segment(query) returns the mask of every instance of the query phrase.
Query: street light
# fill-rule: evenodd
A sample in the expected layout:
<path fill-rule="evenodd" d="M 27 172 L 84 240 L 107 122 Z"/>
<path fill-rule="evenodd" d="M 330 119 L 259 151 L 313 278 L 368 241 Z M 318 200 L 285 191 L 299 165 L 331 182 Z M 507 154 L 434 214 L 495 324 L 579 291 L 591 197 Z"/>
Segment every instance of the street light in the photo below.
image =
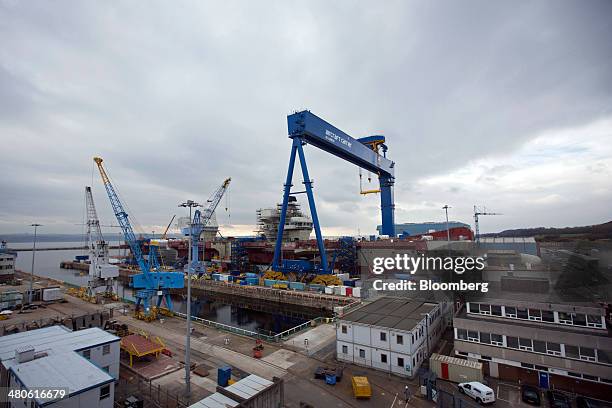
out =
<path fill-rule="evenodd" d="M 450 234 L 449 225 L 448 210 L 449 208 L 453 208 L 446 205 L 441 208 L 444 209 L 446 214 L 446 223 L 447 235 L 447 239 L 449 247 L 449 252 L 450 250 Z"/>
<path fill-rule="evenodd" d="M 201 207 L 203 206 L 191 200 L 189 200 L 178 205 L 181 207 L 189 208 L 189 230 L 188 253 L 188 265 L 187 272 L 188 276 L 187 293 L 187 309 L 186 313 L 187 327 L 185 361 L 185 372 L 186 394 L 189 399 L 190 394 L 190 347 L 191 325 L 191 282 L 192 260 L 192 251 L 191 246 L 193 229 L 192 220 L 192 209 L 195 207 Z"/>
<path fill-rule="evenodd" d="M 37 227 L 42 226 L 42 224 L 34 223 L 29 226 L 35 227 L 34 228 L 34 237 L 33 244 L 32 261 L 31 270 L 30 283 L 29 292 L 28 303 L 30 304 L 32 303 L 33 291 L 34 269 L 35 263 L 36 245 L 37 231 Z"/>

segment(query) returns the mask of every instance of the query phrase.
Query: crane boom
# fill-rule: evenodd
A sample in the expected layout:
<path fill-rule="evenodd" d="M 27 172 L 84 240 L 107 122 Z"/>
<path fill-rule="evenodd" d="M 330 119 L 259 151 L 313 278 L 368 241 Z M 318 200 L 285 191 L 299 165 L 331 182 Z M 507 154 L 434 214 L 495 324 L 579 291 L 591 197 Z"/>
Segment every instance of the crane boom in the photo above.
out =
<path fill-rule="evenodd" d="M 110 180 L 102 163 L 103 159 L 99 157 L 94 157 L 94 160 L 98 168 L 105 188 L 115 215 L 123 233 L 125 241 L 127 242 L 142 272 L 148 277 L 150 270 L 148 263 L 145 260 L 140 246 L 135 235 L 127 213 L 124 208 Z"/>
<path fill-rule="evenodd" d="M 207 201 L 208 204 L 202 212 L 198 210 L 195 211 L 191 227 L 192 255 L 192 271 L 200 267 L 198 241 L 203 229 L 207 226 L 224 194 L 227 190 L 231 181 L 231 178 L 227 178 L 222 184 L 211 196 Z"/>
<path fill-rule="evenodd" d="M 104 240 L 102 235 L 101 228 L 99 220 L 93 199 L 91 188 L 90 186 L 86 186 L 85 189 L 86 200 L 87 214 L 87 233 L 90 247 L 93 241 L 103 242 Z"/>
<path fill-rule="evenodd" d="M 149 307 L 151 298 L 157 294 L 158 296 L 157 307 L 159 308 L 163 299 L 165 299 L 168 309 L 172 310 L 172 303 L 168 289 L 173 288 L 184 288 L 184 275 L 179 272 L 159 272 L 159 266 L 156 255 L 157 246 L 153 245 L 149 245 L 149 250 L 148 263 L 145 259 L 140 244 L 136 238 L 129 217 L 122 204 L 106 172 L 102 163 L 103 159 L 95 156 L 94 160 L 98 168 L 113 210 L 118 222 L 121 227 L 125 240 L 128 244 L 142 272 L 141 274 L 133 275 L 130 277 L 133 289 L 141 289 L 136 292 L 137 303 L 136 301 L 137 313 L 142 301 L 144 303 L 145 313 L 144 318 L 147 320 L 155 317 L 155 313 L 150 313 Z M 150 273 L 155 270 L 157 273 Z M 161 289 L 161 295 L 158 293 Z"/>

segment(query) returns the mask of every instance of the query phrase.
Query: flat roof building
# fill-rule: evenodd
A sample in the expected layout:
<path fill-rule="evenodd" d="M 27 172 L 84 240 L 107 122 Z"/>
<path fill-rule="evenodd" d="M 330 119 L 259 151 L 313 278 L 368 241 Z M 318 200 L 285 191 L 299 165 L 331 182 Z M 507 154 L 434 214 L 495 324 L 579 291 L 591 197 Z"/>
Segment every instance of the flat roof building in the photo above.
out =
<path fill-rule="evenodd" d="M 369 367 L 407 377 L 413 377 L 421 363 L 428 357 L 450 320 L 450 306 L 447 302 L 435 303 L 406 298 L 381 297 L 338 319 L 336 336 L 338 360 Z"/>
<path fill-rule="evenodd" d="M 454 347 L 456 355 L 483 363 L 485 374 L 503 380 L 520 381 L 546 388 L 562 389 L 605 399 L 612 393 L 612 338 L 606 327 L 605 308 L 594 304 L 547 303 L 514 299 L 482 299 L 468 302 L 454 318 Z"/>
<path fill-rule="evenodd" d="M 114 401 L 114 383 L 119 377 L 119 338 L 98 328 L 91 328 L 73 332 L 66 327 L 57 325 L 40 329 L 23 332 L 0 337 L 0 386 L 12 389 L 23 389 L 28 390 L 44 388 L 64 389 L 68 392 L 65 398 L 33 398 L 29 401 L 34 405 L 59 407 L 68 406 L 79 406 L 112 408 Z M 6 400 L 0 402 L 3 407 L 13 406 Z M 19 400 L 18 407 L 22 406 L 24 400 Z"/>

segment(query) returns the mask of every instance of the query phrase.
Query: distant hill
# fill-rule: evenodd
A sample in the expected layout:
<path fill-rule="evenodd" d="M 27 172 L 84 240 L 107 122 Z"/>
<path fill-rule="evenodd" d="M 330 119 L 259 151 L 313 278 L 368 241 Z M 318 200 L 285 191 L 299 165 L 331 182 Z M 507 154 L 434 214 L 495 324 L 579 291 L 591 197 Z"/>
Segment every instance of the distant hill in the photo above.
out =
<path fill-rule="evenodd" d="M 505 230 L 498 233 L 482 234 L 482 236 L 491 237 L 535 237 L 539 240 L 543 241 L 564 240 L 585 239 L 589 240 L 608 239 L 612 239 L 612 221 L 602 224 L 587 226 L 555 228 L 549 228 L 543 227 L 529 228 Z"/>

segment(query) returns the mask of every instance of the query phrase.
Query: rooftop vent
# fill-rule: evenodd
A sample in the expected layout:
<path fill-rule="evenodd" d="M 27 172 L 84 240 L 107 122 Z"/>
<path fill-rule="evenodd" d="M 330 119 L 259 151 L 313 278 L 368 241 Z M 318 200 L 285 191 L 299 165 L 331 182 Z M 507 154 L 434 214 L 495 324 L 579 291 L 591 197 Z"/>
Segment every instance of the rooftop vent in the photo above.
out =
<path fill-rule="evenodd" d="M 35 355 L 35 350 L 33 346 L 29 345 L 24 345 L 15 349 L 15 357 L 18 363 L 22 363 L 30 361 L 34 359 Z"/>

